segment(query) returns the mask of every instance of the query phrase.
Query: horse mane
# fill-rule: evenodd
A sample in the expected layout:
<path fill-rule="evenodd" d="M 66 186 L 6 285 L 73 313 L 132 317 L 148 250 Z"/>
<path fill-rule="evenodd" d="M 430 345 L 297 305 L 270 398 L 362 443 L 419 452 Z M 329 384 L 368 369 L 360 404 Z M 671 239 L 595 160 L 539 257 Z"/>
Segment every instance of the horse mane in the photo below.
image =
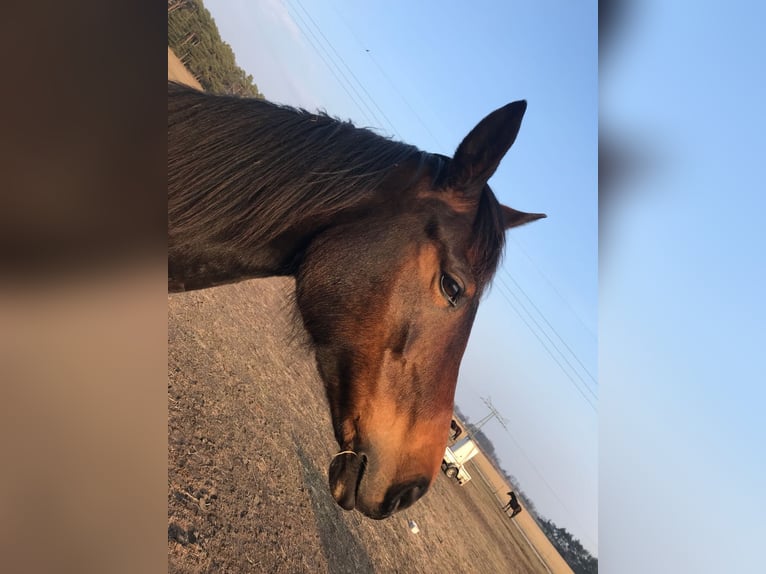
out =
<path fill-rule="evenodd" d="M 231 245 L 242 249 L 274 240 L 308 216 L 330 220 L 332 216 L 369 203 L 393 169 L 406 163 L 416 166 L 408 182 L 413 185 L 427 169 L 437 190 L 443 184 L 450 158 L 425 152 L 330 116 L 257 99 L 207 94 L 174 82 L 168 82 L 168 217 L 171 224 L 170 234 L 175 240 L 195 242 L 224 239 Z M 496 270 L 506 241 L 500 204 L 486 185 L 480 196 L 473 232 L 474 274 L 480 285 L 487 283 Z"/>
<path fill-rule="evenodd" d="M 168 214 L 175 234 L 191 237 L 225 237 L 239 247 L 268 242 L 277 237 L 306 216 L 327 218 L 368 202 L 395 166 L 414 159 L 422 166 L 428 155 L 412 146 L 397 142 L 322 113 L 317 114 L 261 100 L 203 93 L 169 81 L 168 120 L 169 141 L 168 152 Z"/>

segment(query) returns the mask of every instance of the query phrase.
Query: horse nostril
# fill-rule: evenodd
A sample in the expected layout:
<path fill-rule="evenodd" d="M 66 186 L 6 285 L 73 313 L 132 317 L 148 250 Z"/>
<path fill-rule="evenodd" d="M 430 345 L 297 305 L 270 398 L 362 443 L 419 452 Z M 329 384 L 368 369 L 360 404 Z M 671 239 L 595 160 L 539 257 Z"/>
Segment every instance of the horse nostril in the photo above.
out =
<path fill-rule="evenodd" d="M 406 508 L 410 506 L 415 502 L 424 494 L 425 490 L 419 486 L 413 485 L 403 492 L 399 499 L 398 509 Z"/>
<path fill-rule="evenodd" d="M 334 456 L 331 462 L 329 470 L 329 483 L 331 492 L 337 503 L 346 510 L 352 510 L 355 506 L 358 487 L 364 473 L 367 458 L 366 455 L 360 455 L 352 451 L 342 451 Z"/>
<path fill-rule="evenodd" d="M 424 495 L 428 488 L 429 482 L 425 479 L 418 479 L 418 480 L 395 486 L 390 488 L 387 494 L 383 505 L 385 514 L 389 515 L 412 505 L 420 498 Z"/>

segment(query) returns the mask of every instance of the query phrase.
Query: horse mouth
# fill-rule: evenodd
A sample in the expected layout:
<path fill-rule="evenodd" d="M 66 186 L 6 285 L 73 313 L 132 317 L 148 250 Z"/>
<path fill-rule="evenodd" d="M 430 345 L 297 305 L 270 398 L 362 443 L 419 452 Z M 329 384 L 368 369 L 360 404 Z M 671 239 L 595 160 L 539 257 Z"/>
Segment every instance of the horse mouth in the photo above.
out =
<path fill-rule="evenodd" d="M 338 505 L 345 510 L 353 510 L 356 506 L 357 497 L 360 484 L 364 475 L 367 464 L 367 457 L 363 454 L 358 454 L 350 450 L 345 450 L 334 455 L 329 468 L 329 483 L 331 492 Z"/>
<path fill-rule="evenodd" d="M 337 504 L 345 510 L 350 511 L 355 509 L 371 519 L 380 520 L 387 518 L 396 512 L 412 505 L 429 489 L 430 481 L 425 477 L 391 485 L 386 488 L 381 500 L 374 502 L 365 499 L 364 493 L 360 491 L 363 479 L 369 471 L 367 455 L 351 451 L 341 451 L 334 456 L 329 468 L 329 480 L 330 490 Z"/>

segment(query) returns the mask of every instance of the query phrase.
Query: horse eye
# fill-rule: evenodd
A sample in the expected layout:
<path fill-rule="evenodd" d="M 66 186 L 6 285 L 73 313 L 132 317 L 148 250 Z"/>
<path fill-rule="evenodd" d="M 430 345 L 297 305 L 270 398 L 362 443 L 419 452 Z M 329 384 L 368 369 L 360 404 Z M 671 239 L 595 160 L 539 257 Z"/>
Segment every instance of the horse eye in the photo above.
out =
<path fill-rule="evenodd" d="M 442 273 L 440 281 L 441 291 L 451 306 L 455 307 L 456 306 L 463 291 L 462 287 L 458 284 L 456 280 L 446 273 Z"/>

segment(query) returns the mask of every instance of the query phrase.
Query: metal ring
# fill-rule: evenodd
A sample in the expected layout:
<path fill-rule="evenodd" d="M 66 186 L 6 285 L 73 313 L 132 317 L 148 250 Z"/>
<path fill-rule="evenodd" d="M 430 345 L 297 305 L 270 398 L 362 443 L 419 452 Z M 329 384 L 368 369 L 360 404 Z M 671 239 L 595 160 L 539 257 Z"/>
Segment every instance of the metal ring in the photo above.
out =
<path fill-rule="evenodd" d="M 358 454 L 351 450 L 346 450 L 337 453 L 334 455 L 333 455 L 332 459 L 333 459 L 340 455 L 347 454 L 352 454 L 356 456 Z"/>

